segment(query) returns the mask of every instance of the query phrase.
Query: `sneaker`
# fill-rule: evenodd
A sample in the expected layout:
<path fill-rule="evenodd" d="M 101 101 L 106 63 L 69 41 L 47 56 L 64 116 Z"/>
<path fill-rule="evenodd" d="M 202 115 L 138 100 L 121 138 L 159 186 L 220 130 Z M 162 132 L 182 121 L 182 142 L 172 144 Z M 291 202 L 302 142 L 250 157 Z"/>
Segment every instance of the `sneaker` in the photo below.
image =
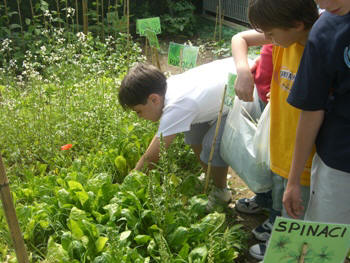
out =
<path fill-rule="evenodd" d="M 236 210 L 243 213 L 252 214 L 256 214 L 262 211 L 263 208 L 258 205 L 256 201 L 257 196 L 256 195 L 251 198 L 243 198 L 236 201 L 235 206 Z"/>
<path fill-rule="evenodd" d="M 261 241 L 267 241 L 270 237 L 272 230 L 273 226 L 269 219 L 267 219 L 260 225 L 254 229 L 253 228 L 252 232 L 256 239 L 260 240 Z"/>
<path fill-rule="evenodd" d="M 258 243 L 260 244 L 256 244 L 250 247 L 249 252 L 249 253 L 252 257 L 256 259 L 261 260 L 264 258 L 264 255 L 266 251 L 266 243 Z"/>
<path fill-rule="evenodd" d="M 206 208 L 208 212 L 212 212 L 216 210 L 218 208 L 224 208 L 231 202 L 232 196 L 230 189 L 226 188 L 218 188 L 214 186 L 213 185 L 212 189 L 209 194 L 208 199 L 207 207 Z"/>

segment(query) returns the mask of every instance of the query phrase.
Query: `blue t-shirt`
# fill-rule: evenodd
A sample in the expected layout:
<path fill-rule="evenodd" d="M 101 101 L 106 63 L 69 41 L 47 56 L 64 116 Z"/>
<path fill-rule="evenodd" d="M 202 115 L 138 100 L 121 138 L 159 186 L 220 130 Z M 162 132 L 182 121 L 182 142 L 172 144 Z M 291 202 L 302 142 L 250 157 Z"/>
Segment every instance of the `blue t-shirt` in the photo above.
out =
<path fill-rule="evenodd" d="M 339 16 L 324 12 L 314 25 L 310 32 L 308 41 L 291 91 L 287 101 L 292 105 L 303 110 L 311 111 L 316 110 L 325 110 L 325 117 L 316 140 L 316 148 L 318 154 L 325 164 L 335 169 L 347 172 L 350 172 L 350 13 L 344 16 Z"/>

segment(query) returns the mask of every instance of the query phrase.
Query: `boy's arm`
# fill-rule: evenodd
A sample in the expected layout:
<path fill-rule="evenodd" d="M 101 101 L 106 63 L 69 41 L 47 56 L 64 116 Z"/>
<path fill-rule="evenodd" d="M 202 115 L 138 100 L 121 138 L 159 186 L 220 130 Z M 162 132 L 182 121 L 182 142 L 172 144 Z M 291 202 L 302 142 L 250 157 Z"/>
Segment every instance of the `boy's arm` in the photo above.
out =
<path fill-rule="evenodd" d="M 160 147 L 160 138 L 155 135 L 152 140 L 146 151 L 139 160 L 136 165 L 134 169 L 137 170 L 141 170 L 146 164 L 149 169 L 153 167 L 152 163 L 157 163 L 159 159 Z M 163 140 L 165 148 L 167 149 L 176 136 L 176 134 L 172 135 L 171 135 L 163 137 Z"/>
<path fill-rule="evenodd" d="M 264 34 L 253 30 L 248 31 L 244 31 L 233 36 L 231 41 L 232 47 L 232 53 L 236 67 L 237 73 L 237 77 L 235 85 L 235 90 L 236 94 L 241 100 L 246 101 L 253 101 L 254 80 L 253 79 L 248 61 L 248 46 L 257 46 L 271 43 L 270 41 L 266 40 Z"/>
<path fill-rule="evenodd" d="M 319 130 L 324 118 L 324 110 L 319 110 L 317 111 L 301 111 L 296 134 L 296 140 L 292 163 L 290 171 L 288 178 L 288 182 L 284 194 L 283 199 L 283 203 L 286 210 L 289 215 L 294 218 L 298 218 L 302 213 L 304 209 L 301 204 L 300 183 L 300 178 L 303 172 L 306 162 L 310 155 L 317 136 Z"/>

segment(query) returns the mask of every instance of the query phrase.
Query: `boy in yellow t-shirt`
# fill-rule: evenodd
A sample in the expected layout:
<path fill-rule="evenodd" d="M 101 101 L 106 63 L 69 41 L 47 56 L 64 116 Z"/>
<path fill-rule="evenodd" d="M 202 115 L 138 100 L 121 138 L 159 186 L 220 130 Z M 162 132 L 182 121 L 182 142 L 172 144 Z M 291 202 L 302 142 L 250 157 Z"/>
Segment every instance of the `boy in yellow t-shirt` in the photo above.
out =
<path fill-rule="evenodd" d="M 286 186 L 295 140 L 296 128 L 301 110 L 292 107 L 286 101 L 295 78 L 309 32 L 313 24 L 318 19 L 318 10 L 314 0 L 250 0 L 248 15 L 252 27 L 256 29 L 239 33 L 232 38 L 232 52 L 237 70 L 237 78 L 235 86 L 236 94 L 241 100 L 251 101 L 254 87 L 247 59 L 247 51 L 249 46 L 261 45 L 271 43 L 275 45 L 273 51 L 273 72 L 271 84 L 270 111 L 270 167 L 273 173 L 272 197 L 273 201 L 270 218 L 260 226 L 252 231 L 257 238 L 256 232 L 263 231 L 270 233 L 275 219 L 279 212 L 286 216 L 282 203 L 283 192 Z M 304 169 L 302 182 L 303 186 L 302 193 L 305 206 L 308 202 L 311 159 L 311 155 Z M 263 259 L 266 247 L 265 243 L 255 245 L 250 248 L 250 254 L 257 259 Z"/>

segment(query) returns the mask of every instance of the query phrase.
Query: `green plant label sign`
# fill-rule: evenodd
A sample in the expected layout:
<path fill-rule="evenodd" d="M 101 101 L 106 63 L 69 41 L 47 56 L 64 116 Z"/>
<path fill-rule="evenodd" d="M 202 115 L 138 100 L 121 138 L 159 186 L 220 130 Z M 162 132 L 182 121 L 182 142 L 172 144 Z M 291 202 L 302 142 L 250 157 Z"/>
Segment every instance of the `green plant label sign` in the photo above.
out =
<path fill-rule="evenodd" d="M 229 73 L 228 76 L 227 88 L 225 97 L 224 104 L 229 107 L 232 107 L 233 105 L 234 100 L 235 96 L 235 91 L 234 86 L 235 80 L 237 76 L 235 74 Z"/>
<path fill-rule="evenodd" d="M 183 49 L 182 56 L 182 62 L 181 64 L 182 68 L 186 69 L 193 68 L 196 66 L 196 63 L 198 55 L 199 48 L 197 47 L 191 46 L 187 46 L 185 45 Z"/>
<path fill-rule="evenodd" d="M 159 44 L 157 36 L 155 32 L 151 30 L 147 29 L 145 30 L 145 34 L 149 42 L 151 48 L 152 47 L 159 49 Z"/>
<path fill-rule="evenodd" d="M 189 46 L 175 43 L 174 42 L 170 42 L 169 46 L 168 57 L 168 64 L 171 65 L 180 67 L 185 68 L 192 68 L 196 66 L 196 63 L 198 55 L 198 47 Z"/>
<path fill-rule="evenodd" d="M 168 56 L 168 64 L 171 65 L 176 66 L 180 66 L 182 56 L 182 52 L 184 47 L 184 45 L 179 44 L 172 42 L 171 41 L 169 45 Z"/>
<path fill-rule="evenodd" d="M 147 29 L 152 31 L 156 33 L 154 34 L 160 34 L 161 32 L 160 18 L 158 17 L 152 17 L 154 18 L 138 19 L 137 18 L 136 25 L 136 33 L 140 35 L 141 36 L 145 36 L 145 30 L 147 30 Z"/>
<path fill-rule="evenodd" d="M 279 217 L 275 221 L 271 238 L 264 258 L 264 262 L 295 263 L 303 262 L 306 263 L 343 263 L 350 245 L 350 225 L 340 224 L 331 224 L 296 220 Z"/>

